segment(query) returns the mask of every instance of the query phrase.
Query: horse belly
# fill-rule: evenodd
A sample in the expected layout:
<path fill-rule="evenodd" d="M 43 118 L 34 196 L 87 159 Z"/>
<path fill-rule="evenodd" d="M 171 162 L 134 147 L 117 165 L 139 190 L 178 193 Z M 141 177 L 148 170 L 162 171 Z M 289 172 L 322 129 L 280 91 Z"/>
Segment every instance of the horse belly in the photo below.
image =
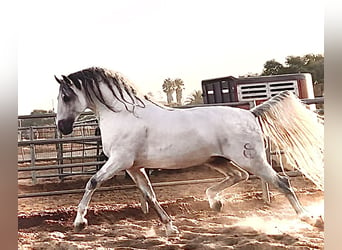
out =
<path fill-rule="evenodd" d="M 217 153 L 218 147 L 210 143 L 202 141 L 194 140 L 184 140 L 184 143 L 180 142 L 173 144 L 163 144 L 158 147 L 154 147 L 147 155 L 146 159 L 144 161 L 144 165 L 149 168 L 170 169 L 178 169 L 185 168 L 201 164 L 205 162 L 213 155 Z"/>

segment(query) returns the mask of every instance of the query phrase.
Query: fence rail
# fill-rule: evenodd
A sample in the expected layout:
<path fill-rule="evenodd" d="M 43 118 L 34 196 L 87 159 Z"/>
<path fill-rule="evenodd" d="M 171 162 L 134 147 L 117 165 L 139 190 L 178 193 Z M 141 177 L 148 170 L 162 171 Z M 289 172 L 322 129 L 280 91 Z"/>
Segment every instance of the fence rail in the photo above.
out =
<path fill-rule="evenodd" d="M 85 137 L 72 137 L 66 138 L 48 139 L 44 139 L 32 140 L 22 141 L 18 142 L 18 146 L 40 145 L 50 144 L 63 143 L 75 143 L 92 142 L 96 142 L 101 141 L 101 137 L 99 136 L 89 136 Z"/>
<path fill-rule="evenodd" d="M 174 186 L 177 185 L 188 185 L 208 183 L 212 183 L 216 182 L 217 183 L 223 180 L 225 178 L 211 178 L 207 179 L 187 180 L 170 181 L 166 182 L 152 183 L 152 186 L 155 187 Z M 46 192 L 28 193 L 24 194 L 20 194 L 19 193 L 18 198 L 29 198 L 36 197 L 49 196 L 69 194 L 77 194 L 84 193 L 84 189 L 73 189 L 71 190 L 63 190 Z M 98 191 L 107 191 L 122 190 L 135 189 L 138 187 L 134 184 L 128 184 L 126 185 L 115 186 L 107 187 L 101 187 L 96 190 Z M 298 171 L 289 171 L 285 173 L 288 176 L 293 177 L 301 175 Z M 248 179 L 257 179 L 258 177 L 254 175 L 250 175 Z"/>
<path fill-rule="evenodd" d="M 18 128 L 18 180 L 31 179 L 34 184 L 37 183 L 37 179 L 50 178 L 58 178 L 62 181 L 69 176 L 85 175 L 94 174 L 105 162 L 101 154 L 102 148 L 101 141 L 101 137 L 95 134 L 97 126 L 96 119 L 92 118 L 87 120 L 75 123 L 74 133 L 70 136 L 63 136 L 58 132 L 55 124 L 32 126 L 24 126 Z M 18 198 L 22 198 L 53 195 L 68 194 L 83 192 L 83 190 L 67 190 L 42 193 L 22 194 L 18 195 Z M 181 106 L 177 108 L 187 108 L 207 106 L 235 106 L 249 105 L 250 108 L 255 106 L 255 102 L 248 102 L 227 103 L 194 105 Z M 169 183 L 152 184 L 155 186 L 162 185 L 180 185 L 202 183 L 213 181 L 215 179 L 180 181 Z M 40 115 L 30 115 L 18 116 L 19 125 L 24 120 L 29 119 L 56 118 L 56 114 L 44 114 Z M 314 104 L 324 104 L 324 98 L 320 97 L 313 99 L 303 99 L 302 102 L 309 105 Z M 100 188 L 100 191 L 115 190 L 119 187 L 113 187 L 111 188 Z M 24 139 L 20 137 L 24 131 L 28 134 L 28 139 Z M 81 116 L 93 116 L 92 112 L 84 112 Z M 267 152 L 269 160 L 275 152 Z M 120 188 L 133 188 L 129 186 Z M 35 137 L 35 133 L 41 134 Z"/>

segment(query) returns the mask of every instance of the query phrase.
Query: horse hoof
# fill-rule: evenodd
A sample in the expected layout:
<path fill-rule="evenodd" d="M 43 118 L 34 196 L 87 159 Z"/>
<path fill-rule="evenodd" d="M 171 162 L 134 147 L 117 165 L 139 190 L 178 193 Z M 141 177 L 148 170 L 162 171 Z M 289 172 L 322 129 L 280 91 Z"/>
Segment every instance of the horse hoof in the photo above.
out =
<path fill-rule="evenodd" d="M 222 210 L 223 205 L 221 201 L 219 200 L 215 201 L 212 205 L 212 207 L 211 207 L 214 211 L 219 212 Z"/>
<path fill-rule="evenodd" d="M 79 232 L 83 230 L 87 225 L 87 222 L 80 222 L 82 223 L 78 223 L 74 225 L 74 228 L 75 232 Z"/>
<path fill-rule="evenodd" d="M 170 230 L 167 230 L 166 232 L 166 236 L 169 237 L 177 237 L 179 234 L 179 232 L 177 228 L 173 226 L 174 227 Z"/>
<path fill-rule="evenodd" d="M 324 229 L 324 222 L 322 216 L 318 216 L 318 217 L 307 215 L 303 215 L 302 217 L 301 215 L 301 220 L 309 224 L 322 230 Z"/>
<path fill-rule="evenodd" d="M 324 222 L 322 216 L 319 216 L 316 221 L 314 225 L 316 227 L 322 230 L 324 230 Z"/>
<path fill-rule="evenodd" d="M 179 235 L 179 231 L 178 231 L 177 227 L 171 224 L 167 224 L 169 225 L 166 225 L 166 236 L 169 237 L 174 237 Z"/>

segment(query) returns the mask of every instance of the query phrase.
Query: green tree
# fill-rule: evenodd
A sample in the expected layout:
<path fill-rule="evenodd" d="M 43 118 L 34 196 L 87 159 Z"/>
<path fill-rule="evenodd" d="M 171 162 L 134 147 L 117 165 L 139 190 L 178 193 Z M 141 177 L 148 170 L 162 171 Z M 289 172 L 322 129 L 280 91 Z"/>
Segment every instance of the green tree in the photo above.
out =
<path fill-rule="evenodd" d="M 263 69 L 262 75 L 271 75 L 297 73 L 311 73 L 313 82 L 322 83 L 324 82 L 324 56 L 317 54 L 318 55 L 312 54 L 308 54 L 301 57 L 299 56 L 290 56 L 286 57 L 285 66 L 278 62 L 273 59 L 266 62 Z"/>
<path fill-rule="evenodd" d="M 322 55 L 318 55 L 308 54 L 309 55 L 305 55 L 303 59 L 304 60 L 306 61 L 305 65 L 305 69 L 312 74 L 313 81 L 319 83 L 323 83 L 324 81 L 324 58 Z"/>
<path fill-rule="evenodd" d="M 54 118 L 45 118 L 41 117 L 43 118 L 35 118 L 23 119 L 21 123 L 22 128 L 23 127 L 36 126 L 53 125 L 55 123 Z M 50 110 L 49 111 L 45 110 L 35 109 L 29 114 L 32 115 L 40 115 L 49 114 L 53 114 L 54 112 Z"/>
<path fill-rule="evenodd" d="M 263 71 L 261 75 L 265 76 L 268 75 L 276 75 L 281 73 L 284 67 L 282 64 L 276 61 L 274 60 L 276 59 L 274 59 L 267 61 L 264 65 L 264 67 Z"/>
<path fill-rule="evenodd" d="M 185 102 L 186 105 L 192 105 L 199 104 L 203 104 L 203 102 L 202 91 L 198 90 L 196 90 L 189 96 L 188 96 L 186 101 Z"/>
<path fill-rule="evenodd" d="M 286 59 L 285 63 L 287 66 L 282 69 L 283 71 L 283 73 L 306 73 L 306 61 L 304 57 L 303 58 L 298 56 L 288 56 Z"/>

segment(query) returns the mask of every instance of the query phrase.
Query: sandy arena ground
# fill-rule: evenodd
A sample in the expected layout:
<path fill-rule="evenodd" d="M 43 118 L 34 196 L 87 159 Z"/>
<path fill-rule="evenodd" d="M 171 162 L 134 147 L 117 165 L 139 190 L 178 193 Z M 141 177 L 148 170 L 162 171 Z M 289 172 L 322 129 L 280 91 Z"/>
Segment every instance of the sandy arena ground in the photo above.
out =
<path fill-rule="evenodd" d="M 260 180 L 253 179 L 226 190 L 223 195 L 224 203 L 223 212 L 215 212 L 210 210 L 205 194 L 205 189 L 213 184 L 180 185 L 176 186 L 155 188 L 158 199 L 166 210 L 172 217 L 180 232 L 178 237 L 166 237 L 164 229 L 153 209 L 146 215 L 140 210 L 139 193 L 136 189 L 106 192 L 95 192 L 86 217 L 89 223 L 88 227 L 79 233 L 74 232 L 72 224 L 76 214 L 76 208 L 83 194 L 18 199 L 18 219 L 19 223 L 18 242 L 18 249 L 324 249 L 324 232 L 299 220 L 286 198 L 271 187 L 271 205 L 266 205 L 262 199 Z M 324 194 L 320 191 L 309 181 L 301 177 L 296 177 L 290 179 L 299 199 L 308 210 L 316 214 L 323 214 Z M 30 181 L 19 182 L 19 193 L 55 190 L 84 188 L 89 177 L 75 177 L 66 180 L 62 183 L 57 180 L 40 180 L 38 185 L 31 185 Z M 222 176 L 204 167 L 198 167 L 185 170 L 156 172 L 151 177 L 152 183 L 166 181 L 213 178 Z M 121 176 L 107 182 L 103 186 L 132 184 L 131 180 Z"/>

